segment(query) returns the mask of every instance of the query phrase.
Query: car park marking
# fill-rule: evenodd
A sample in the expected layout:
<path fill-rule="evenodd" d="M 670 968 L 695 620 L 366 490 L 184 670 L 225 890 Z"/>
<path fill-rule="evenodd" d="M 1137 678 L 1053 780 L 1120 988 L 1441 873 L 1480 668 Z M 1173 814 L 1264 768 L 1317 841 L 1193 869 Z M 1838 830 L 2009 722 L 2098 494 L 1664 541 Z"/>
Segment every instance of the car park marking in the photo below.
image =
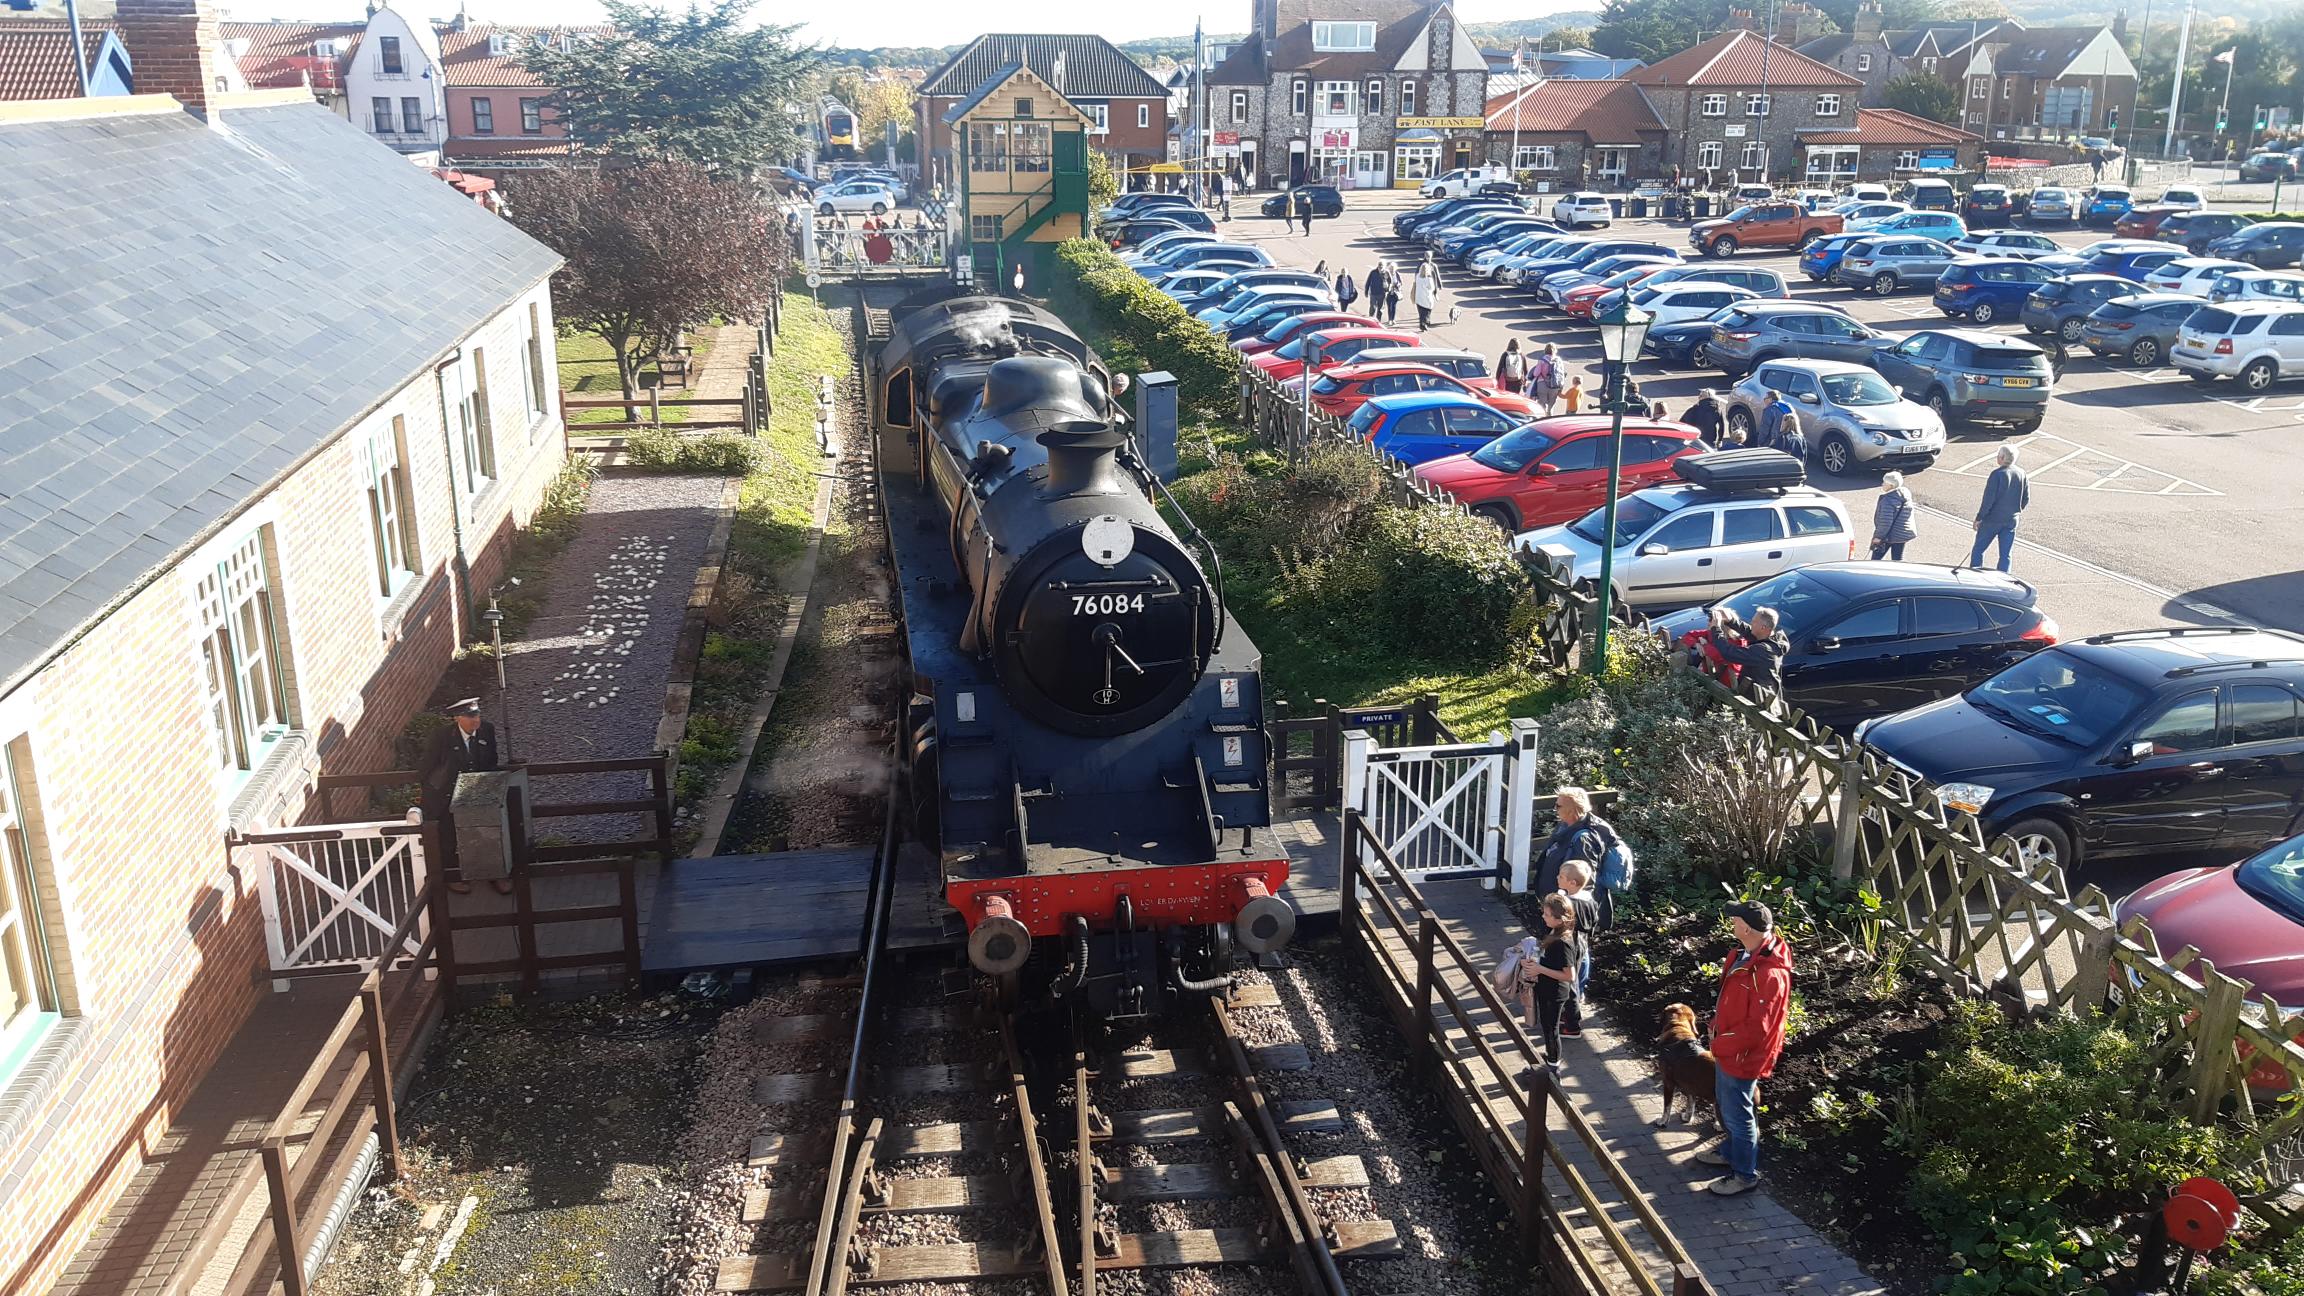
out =
<path fill-rule="evenodd" d="M 2279 398 L 2287 403 L 2267 406 L 2267 402 L 2275 398 L 2263 396 L 2241 398 L 2210 394 L 2210 399 L 2227 406 L 2253 414 L 2285 414 L 2299 422 L 2304 422 L 2304 398 L 2293 399 Z"/>
<path fill-rule="evenodd" d="M 2040 431 L 2025 438 L 2030 445 L 2063 450 L 2058 456 L 2036 465 L 2024 464 L 2030 482 L 2036 486 L 2182 497 L 2220 497 L 2224 492 L 2052 434 Z M 1950 469 L 1954 475 L 1986 477 L 1996 466 L 1996 449 Z"/>

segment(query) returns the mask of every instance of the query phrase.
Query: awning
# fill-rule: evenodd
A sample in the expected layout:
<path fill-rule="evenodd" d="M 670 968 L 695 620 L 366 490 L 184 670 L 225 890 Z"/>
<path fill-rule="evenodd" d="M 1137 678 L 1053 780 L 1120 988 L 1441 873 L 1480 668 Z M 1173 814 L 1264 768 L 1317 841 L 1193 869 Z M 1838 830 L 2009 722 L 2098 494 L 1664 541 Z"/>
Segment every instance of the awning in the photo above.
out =
<path fill-rule="evenodd" d="M 1430 128 L 1414 128 L 1397 133 L 1395 138 L 1397 143 L 1428 142 L 1441 142 L 1444 137 L 1441 132 Z"/>
<path fill-rule="evenodd" d="M 454 170 L 434 169 L 431 173 L 466 195 L 476 197 L 497 187 L 494 179 Z"/>

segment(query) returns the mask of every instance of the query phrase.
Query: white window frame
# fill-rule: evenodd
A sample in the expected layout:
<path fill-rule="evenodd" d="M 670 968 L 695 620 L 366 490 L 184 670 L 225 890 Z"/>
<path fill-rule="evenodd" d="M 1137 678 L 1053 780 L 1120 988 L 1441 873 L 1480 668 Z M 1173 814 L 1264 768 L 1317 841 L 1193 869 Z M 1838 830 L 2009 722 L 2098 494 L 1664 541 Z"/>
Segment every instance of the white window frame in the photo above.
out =
<path fill-rule="evenodd" d="M 1416 116 L 1417 95 L 1418 83 L 1412 79 L 1403 79 L 1400 89 L 1399 102 L 1399 116 Z"/>
<path fill-rule="evenodd" d="M 1375 33 L 1377 24 L 1371 21 L 1316 21 L 1312 23 L 1313 47 L 1318 52 L 1349 52 L 1372 51 L 1375 46 Z"/>
<path fill-rule="evenodd" d="M 1723 169 L 1724 157 L 1724 144 L 1720 141 L 1704 141 L 1698 144 L 1695 164 L 1697 169 L 1715 171 Z"/>
<path fill-rule="evenodd" d="M 1841 113 L 1842 97 L 1835 93 L 1822 93 L 1817 96 L 1815 104 L 1815 115 L 1819 117 L 1837 117 Z"/>
<path fill-rule="evenodd" d="M 1867 73 L 1872 70 L 1873 60 L 1873 55 L 1867 52 L 1856 55 L 1856 72 L 1861 73 Z"/>
<path fill-rule="evenodd" d="M 386 602 L 407 588 L 422 566 L 414 519 L 405 415 L 395 415 L 371 431 L 362 448 L 362 486 L 367 510 L 378 597 Z"/>
<path fill-rule="evenodd" d="M 1853 146 L 1813 146 L 1809 147 L 1805 175 L 1812 180 L 1852 179 L 1856 174 L 1860 158 L 1859 150 Z"/>
<path fill-rule="evenodd" d="M 1728 96 L 1723 93 L 1708 93 L 1701 96 L 1699 103 L 1699 115 L 1705 117 L 1726 117 L 1728 110 Z"/>
<path fill-rule="evenodd" d="M 13 753 L 17 741 L 15 725 L 0 723 L 0 985 L 23 1005 L 0 1021 L 0 1089 L 6 1086 L 12 1075 L 11 1059 L 29 1058 L 32 1046 L 63 1020 L 66 1008 L 57 973 L 53 944 L 60 916 L 47 914 L 32 852 L 31 830 L 25 824 L 25 804 Z"/>
<path fill-rule="evenodd" d="M 1935 56 L 1927 56 L 1922 61 L 1923 71 L 1929 74 L 1936 73 L 1940 60 Z"/>
<path fill-rule="evenodd" d="M 1745 96 L 1745 116 L 1755 118 L 1768 117 L 1772 107 L 1772 94 L 1754 92 Z"/>
<path fill-rule="evenodd" d="M 533 301 L 526 304 L 523 346 L 524 376 L 532 429 L 540 425 L 550 409 L 549 391 L 546 380 L 547 368 L 543 347 L 541 304 Z"/>
<path fill-rule="evenodd" d="M 200 635 L 193 654 L 211 730 L 214 758 L 227 793 L 257 772 L 277 743 L 296 728 L 290 686 L 292 663 L 286 621 L 279 600 L 272 522 L 266 518 L 232 532 L 229 541 L 209 544 L 184 565 Z"/>
<path fill-rule="evenodd" d="M 497 479 L 497 461 L 486 388 L 484 348 L 474 347 L 461 357 L 441 366 L 438 372 L 442 401 L 458 448 L 465 495 L 469 498 L 483 493 Z"/>
<path fill-rule="evenodd" d="M 1765 143 L 1758 138 L 1745 141 L 1740 151 L 1739 171 L 1753 171 L 1764 170 L 1766 163 Z"/>
<path fill-rule="evenodd" d="M 1898 153 L 1893 167 L 1898 171 L 1917 171 L 1920 157 L 1920 151 L 1916 149 L 1906 149 Z"/>
<path fill-rule="evenodd" d="M 1236 124 L 1245 124 L 1248 120 L 1249 98 L 1248 91 L 1236 90 L 1231 93 L 1231 121 Z"/>
<path fill-rule="evenodd" d="M 1305 78 L 1300 77 L 1292 79 L 1291 90 L 1292 116 L 1299 117 L 1307 116 L 1309 108 L 1310 82 Z"/>
<path fill-rule="evenodd" d="M 1109 104 L 1104 102 L 1091 102 L 1080 105 L 1091 119 L 1089 134 L 1097 136 L 1109 135 Z"/>
<path fill-rule="evenodd" d="M 1383 107 L 1383 85 L 1382 78 L 1367 78 L 1364 90 L 1365 111 L 1371 117 L 1381 114 Z"/>
<path fill-rule="evenodd" d="M 1319 116 L 1331 118 L 1348 117 L 1357 118 L 1359 114 L 1359 86 L 1354 80 L 1324 81 L 1317 83 L 1314 100 Z"/>
<path fill-rule="evenodd" d="M 1519 148 L 1514 160 L 1514 170 L 1520 170 L 1548 172 L 1557 170 L 1557 147 L 1553 145 L 1524 145 Z"/>
<path fill-rule="evenodd" d="M 2008 102 L 2012 100 L 2015 78 L 2001 78 L 2001 91 L 2000 98 L 2002 102 Z"/>
<path fill-rule="evenodd" d="M 1150 103 L 1138 103 L 1137 108 L 1137 118 L 1136 125 L 1138 129 L 1145 129 L 1150 127 Z"/>

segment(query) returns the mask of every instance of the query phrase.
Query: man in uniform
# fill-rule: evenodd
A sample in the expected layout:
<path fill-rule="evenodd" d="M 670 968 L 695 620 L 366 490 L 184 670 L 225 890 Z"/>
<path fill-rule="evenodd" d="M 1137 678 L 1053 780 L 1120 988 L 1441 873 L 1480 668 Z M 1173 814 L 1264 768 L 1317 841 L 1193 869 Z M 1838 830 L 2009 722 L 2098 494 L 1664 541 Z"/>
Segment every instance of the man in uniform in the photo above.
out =
<path fill-rule="evenodd" d="M 421 807 L 426 824 L 434 826 L 432 834 L 435 855 L 450 878 L 449 890 L 468 894 L 471 885 L 462 878 L 456 855 L 456 836 L 452 807 L 458 780 L 463 773 L 496 770 L 500 765 L 494 726 L 482 717 L 481 703 L 476 697 L 455 702 L 444 710 L 453 723 L 433 733 L 421 770 Z M 510 880 L 500 877 L 492 881 L 499 894 L 511 892 Z"/>

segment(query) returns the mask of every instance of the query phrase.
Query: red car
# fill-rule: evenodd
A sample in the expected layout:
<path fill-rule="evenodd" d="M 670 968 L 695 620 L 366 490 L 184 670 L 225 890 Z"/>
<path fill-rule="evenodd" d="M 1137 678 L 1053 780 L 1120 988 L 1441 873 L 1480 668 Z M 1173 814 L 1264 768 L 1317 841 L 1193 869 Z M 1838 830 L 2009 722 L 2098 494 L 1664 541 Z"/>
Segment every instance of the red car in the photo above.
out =
<path fill-rule="evenodd" d="M 1514 430 L 1472 453 L 1433 460 L 1416 468 L 1418 478 L 1450 492 L 1474 512 L 1513 532 L 1572 521 L 1606 502 L 1611 421 L 1608 415 L 1579 414 L 1551 417 Z M 1625 423 L 1619 495 L 1677 480 L 1672 461 L 1706 449 L 1696 430 L 1678 422 L 1628 418 Z"/>
<path fill-rule="evenodd" d="M 2154 204 L 2134 207 L 2116 221 L 2114 231 L 2116 236 L 2126 238 L 2149 239 L 2154 238 L 2161 224 L 2168 216 L 2193 209 L 2187 206 Z"/>
<path fill-rule="evenodd" d="M 1674 262 L 1661 262 L 1654 264 L 1629 267 L 1603 280 L 1581 285 L 1568 291 L 1561 304 L 1561 309 L 1570 316 L 1586 319 L 1593 318 L 1600 299 L 1619 288 L 1635 284 Z"/>
<path fill-rule="evenodd" d="M 2304 1008 L 2304 837 L 2296 837 L 2268 848 L 2236 864 L 2181 870 L 2134 891 L 2117 905 L 2116 921 L 2123 924 L 2133 915 L 2145 917 L 2163 954 L 2194 946 L 2219 971 L 2251 984 L 2253 996 L 2268 996 L 2288 1011 Z M 2286 1069 L 2275 1062 L 2258 1058 L 2248 1072 L 2251 1088 L 2283 1090 L 2291 1083 Z M 2244 1042 L 2240 1049 L 2244 1062 L 2253 1051 Z"/>
<path fill-rule="evenodd" d="M 1531 399 L 1494 390 L 1493 379 L 1481 384 L 1442 371 L 1433 366 L 1398 360 L 1373 362 L 1361 362 L 1325 369 L 1313 384 L 1312 393 L 1316 408 L 1339 418 L 1349 418 L 1369 397 L 1421 391 L 1453 392 L 1473 396 L 1501 410 L 1533 420 L 1540 411 Z"/>
<path fill-rule="evenodd" d="M 1307 313 L 1280 322 L 1263 333 L 1233 341 L 1233 348 L 1245 355 L 1264 354 L 1290 341 L 1309 326 L 1330 328 L 1342 326 L 1379 327 L 1383 323 L 1373 317 L 1337 311 Z"/>
<path fill-rule="evenodd" d="M 1251 364 L 1274 379 L 1284 381 L 1297 378 L 1302 374 L 1308 341 L 1318 347 L 1320 357 L 1316 372 L 1322 372 L 1348 363 L 1361 352 L 1372 347 L 1413 347 L 1421 344 L 1420 335 L 1411 331 L 1345 326 L 1300 331 L 1285 344 L 1272 351 L 1253 357 Z"/>

